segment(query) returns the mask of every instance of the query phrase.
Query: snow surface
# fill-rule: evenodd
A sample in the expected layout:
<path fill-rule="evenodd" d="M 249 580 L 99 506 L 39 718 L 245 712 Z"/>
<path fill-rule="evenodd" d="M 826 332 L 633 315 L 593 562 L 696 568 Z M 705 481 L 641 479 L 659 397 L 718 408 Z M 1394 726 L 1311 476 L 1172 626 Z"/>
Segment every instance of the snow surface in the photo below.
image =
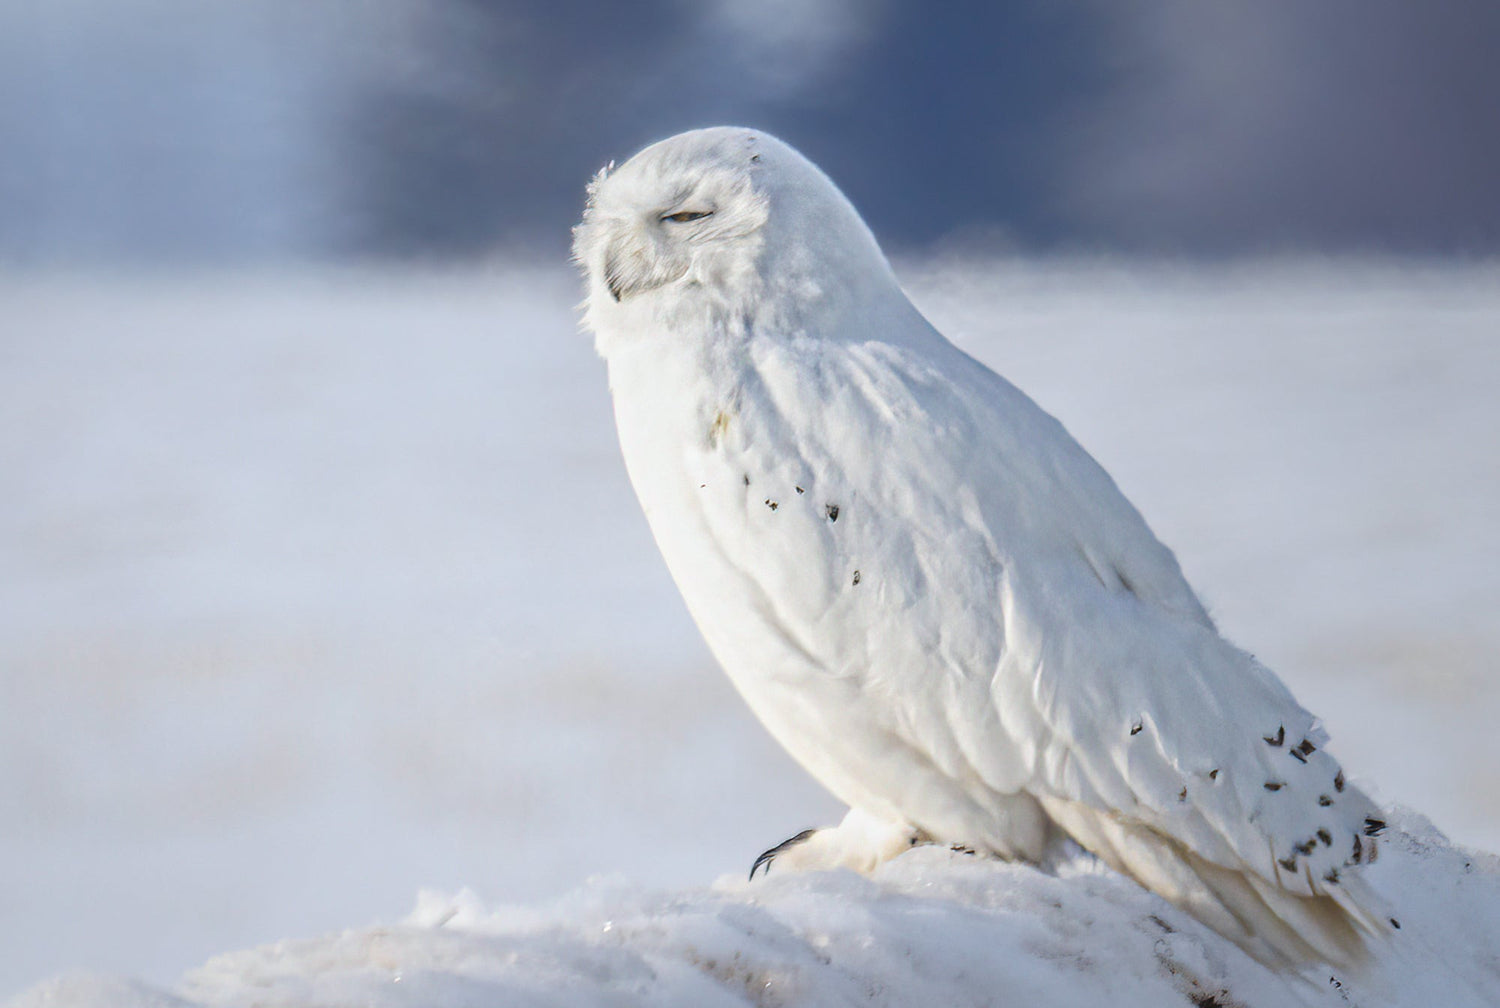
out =
<path fill-rule="evenodd" d="M 618 462 L 601 367 L 574 322 L 577 282 L 568 269 L 502 266 L 456 273 L 0 278 L 0 466 L 8 493 L 0 518 L 0 809 L 0 993 L 74 969 L 23 994 L 18 1004 L 601 1003 L 849 1003 L 966 1002 L 1045 991 L 1054 1003 L 1171 1004 L 1187 972 L 1249 1004 L 1340 1003 L 1346 991 L 1277 981 L 1144 892 L 1083 866 L 1069 879 L 922 850 L 867 881 L 841 874 L 699 889 L 710 878 L 740 876 L 759 849 L 841 812 L 765 737 L 708 659 L 659 561 Z M 1031 393 L 1104 463 L 1170 546 L 1230 637 L 1256 651 L 1329 726 L 1340 759 L 1384 798 L 1420 809 L 1459 843 L 1500 849 L 1500 676 L 1499 466 L 1500 266 L 1292 261 L 1211 267 L 958 260 L 908 263 L 899 271 L 936 325 Z M 1419 865 L 1401 885 L 1413 943 L 1480 968 L 1469 950 L 1500 948 L 1493 861 L 1452 852 L 1414 820 L 1412 848 L 1379 866 Z M 468 885 L 494 902 L 426 896 L 409 921 L 220 957 L 183 976 L 215 952 L 399 917 L 421 887 L 456 893 Z M 1435 970 L 1410 967 L 1393 994 L 1414 1001 Z"/>
<path fill-rule="evenodd" d="M 1419 817 L 1401 816 L 1379 862 L 1370 869 L 1385 892 L 1397 893 L 1403 928 L 1377 949 L 1373 965 L 1348 972 L 1311 968 L 1301 976 L 1270 971 L 1169 905 L 1084 856 L 1051 875 L 1025 866 L 977 859 L 940 848 L 921 848 L 901 856 L 868 879 L 847 871 L 776 875 L 757 885 L 725 878 L 712 890 L 648 892 L 620 883 L 596 882 L 547 907 L 487 909 L 473 893 L 424 893 L 405 922 L 221 955 L 185 975 L 174 993 L 130 980 L 83 975 L 55 978 L 18 995 L 9 1008 L 131 1008 L 350 1005 L 383 1006 L 637 1006 L 1030 1005 L 1158 1008 L 1163 1005 L 1400 1005 L 1491 1006 L 1500 986 L 1500 859 L 1452 849 Z"/>

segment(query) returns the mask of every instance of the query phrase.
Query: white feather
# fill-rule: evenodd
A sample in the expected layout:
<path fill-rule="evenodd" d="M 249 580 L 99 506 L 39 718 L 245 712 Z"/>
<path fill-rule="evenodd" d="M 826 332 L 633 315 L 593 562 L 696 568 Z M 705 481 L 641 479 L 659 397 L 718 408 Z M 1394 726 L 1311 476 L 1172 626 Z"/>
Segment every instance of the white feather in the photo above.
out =
<path fill-rule="evenodd" d="M 1343 779 L 1314 720 L 1271 673 L 1220 636 L 1174 560 L 1108 476 L 1059 424 L 1010 384 L 945 341 L 909 303 L 860 216 L 818 169 L 782 142 L 753 130 L 722 128 L 686 133 L 652 146 L 596 180 L 574 250 L 590 281 L 585 317 L 607 362 L 624 459 L 661 551 L 712 651 L 773 736 L 866 822 L 893 824 L 923 838 L 1036 861 L 1064 834 L 1272 963 L 1354 959 L 1384 913 L 1357 875 L 1372 846 L 1371 802 Z M 847 852 L 849 835 L 807 848 Z M 901 847 L 878 829 L 881 858 Z M 868 853 L 837 862 L 868 865 Z"/>

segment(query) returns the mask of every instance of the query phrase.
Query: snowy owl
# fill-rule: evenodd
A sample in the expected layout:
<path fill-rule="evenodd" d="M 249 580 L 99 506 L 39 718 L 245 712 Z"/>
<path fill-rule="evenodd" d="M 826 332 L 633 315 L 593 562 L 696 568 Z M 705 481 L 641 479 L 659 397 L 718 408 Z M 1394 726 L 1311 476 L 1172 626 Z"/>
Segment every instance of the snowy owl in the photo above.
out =
<path fill-rule="evenodd" d="M 584 319 L 606 361 L 624 462 L 662 554 L 713 654 L 773 737 L 851 810 L 839 826 L 807 831 L 763 854 L 755 867 L 870 869 L 917 843 L 940 843 L 1010 859 L 1044 861 L 1068 838 L 1276 967 L 1358 959 L 1371 936 L 1395 926 L 1362 874 L 1385 822 L 1325 749 L 1321 727 L 1271 672 L 1221 637 L 1173 558 L 1106 473 L 1057 422 L 1016 388 L 945 340 L 908 301 L 865 223 L 827 176 L 788 145 L 753 129 L 714 127 L 657 142 L 594 180 L 573 249 L 589 285 Z"/>

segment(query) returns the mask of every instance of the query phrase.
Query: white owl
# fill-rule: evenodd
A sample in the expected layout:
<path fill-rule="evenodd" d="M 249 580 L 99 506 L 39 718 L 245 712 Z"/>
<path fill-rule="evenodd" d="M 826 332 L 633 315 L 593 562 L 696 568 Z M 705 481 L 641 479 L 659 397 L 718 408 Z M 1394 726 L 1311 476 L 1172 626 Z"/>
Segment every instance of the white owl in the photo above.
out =
<path fill-rule="evenodd" d="M 758 717 L 797 760 L 851 809 L 840 826 L 807 832 L 766 853 L 756 865 L 869 869 L 917 843 L 939 842 L 1012 859 L 1043 860 L 1065 836 L 1273 965 L 1350 962 L 1393 923 L 1360 873 L 1385 822 L 1327 752 L 1319 725 L 1270 671 L 1220 636 L 1174 560 L 1104 471 L 1057 422 L 1012 385 L 950 344 L 911 305 L 858 212 L 816 167 L 784 143 L 753 129 L 715 127 L 665 139 L 595 178 L 574 251 L 589 280 L 585 319 L 606 359 L 624 461 L 661 551 L 711 649 Z"/>

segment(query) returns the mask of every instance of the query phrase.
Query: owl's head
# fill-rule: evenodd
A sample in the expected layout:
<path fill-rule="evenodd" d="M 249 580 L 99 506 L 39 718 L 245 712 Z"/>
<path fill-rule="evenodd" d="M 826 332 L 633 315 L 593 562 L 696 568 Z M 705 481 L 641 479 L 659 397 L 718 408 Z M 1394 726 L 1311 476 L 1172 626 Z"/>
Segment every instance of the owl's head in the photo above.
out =
<path fill-rule="evenodd" d="M 719 127 L 683 133 L 647 147 L 619 167 L 607 167 L 590 183 L 584 219 L 574 230 L 574 257 L 587 277 L 589 289 L 585 320 L 597 333 L 680 327 L 688 320 L 734 319 L 758 327 L 804 328 L 811 317 L 838 310 L 871 287 L 896 289 L 883 255 L 854 208 L 818 168 L 789 146 L 763 132 L 745 128 Z"/>

